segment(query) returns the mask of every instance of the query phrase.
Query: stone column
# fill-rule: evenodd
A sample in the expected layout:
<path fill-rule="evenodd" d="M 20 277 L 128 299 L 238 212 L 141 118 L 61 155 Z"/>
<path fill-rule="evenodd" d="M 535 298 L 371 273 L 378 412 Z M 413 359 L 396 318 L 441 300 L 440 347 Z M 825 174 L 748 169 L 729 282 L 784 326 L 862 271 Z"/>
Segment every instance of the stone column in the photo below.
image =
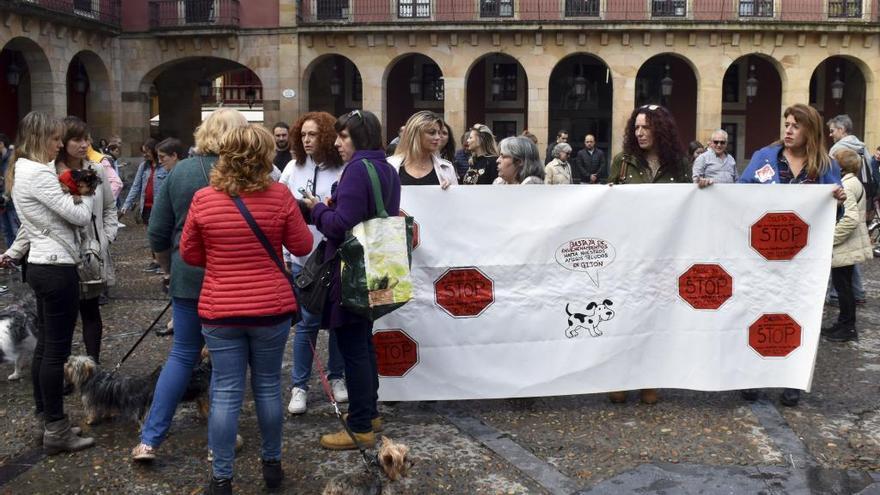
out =
<path fill-rule="evenodd" d="M 703 73 L 697 73 L 697 101 L 696 132 L 695 139 L 703 142 L 711 137 L 712 132 L 720 128 L 722 113 L 722 85 L 723 77 L 719 77 L 715 74 L 724 74 L 723 68 L 717 67 L 717 73 L 713 70 L 707 70 Z"/>
<path fill-rule="evenodd" d="M 466 117 L 465 78 L 463 73 L 450 71 L 448 76 L 443 67 L 444 73 L 444 116 L 445 122 L 451 126 L 456 143 L 461 147 L 464 143 L 457 143 L 461 136 L 468 127 L 468 123 L 465 121 Z M 461 68 L 466 71 L 467 67 Z"/>
<path fill-rule="evenodd" d="M 290 124 L 302 113 L 306 111 L 305 105 L 305 88 L 301 86 L 301 70 L 299 44 L 298 35 L 285 35 L 278 36 L 279 43 L 277 67 L 279 91 L 279 105 L 280 119 Z M 294 98 L 287 98 L 283 96 L 283 90 L 292 89 L 295 93 Z"/>
<path fill-rule="evenodd" d="M 611 127 L 611 144 L 607 154 L 609 166 L 613 157 L 622 150 L 625 129 L 628 119 L 635 104 L 635 83 L 638 66 L 621 65 L 617 66 L 611 62 L 610 67 L 612 77 L 613 89 Z"/>

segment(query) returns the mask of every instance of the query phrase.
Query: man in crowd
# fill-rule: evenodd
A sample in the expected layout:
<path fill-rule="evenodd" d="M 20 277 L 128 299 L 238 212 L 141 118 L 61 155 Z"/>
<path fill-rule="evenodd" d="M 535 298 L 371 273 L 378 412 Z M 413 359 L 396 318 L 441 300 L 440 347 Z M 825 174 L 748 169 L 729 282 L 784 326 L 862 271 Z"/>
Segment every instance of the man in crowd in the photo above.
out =
<path fill-rule="evenodd" d="M 595 136 L 591 134 L 586 134 L 584 141 L 584 148 L 577 153 L 574 170 L 576 183 L 601 184 L 606 183 L 608 170 L 605 156 L 603 152 L 596 147 L 596 140 Z"/>
<path fill-rule="evenodd" d="M 9 137 L 4 134 L 0 134 L 0 225 L 2 228 L 7 248 L 10 247 L 15 239 L 20 224 L 10 197 L 5 188 L 5 179 L 8 166 L 13 165 L 9 163 L 12 154 L 11 141 Z"/>
<path fill-rule="evenodd" d="M 562 143 L 568 143 L 569 134 L 567 130 L 559 130 L 556 137 L 556 141 L 552 143 L 548 144 L 545 156 L 545 165 L 553 160 L 552 152 L 556 145 Z"/>
<path fill-rule="evenodd" d="M 289 126 L 284 122 L 278 122 L 273 127 L 273 131 L 276 147 L 276 154 L 273 163 L 278 170 L 283 172 L 286 166 L 292 159 L 289 138 Z"/>
<path fill-rule="evenodd" d="M 698 156 L 694 162 L 692 172 L 692 177 L 695 183 L 704 178 L 711 179 L 715 183 L 735 183 L 737 179 L 736 166 L 735 159 L 727 153 L 727 145 L 728 135 L 726 131 L 719 129 L 713 132 L 708 148 L 705 152 Z"/>
<path fill-rule="evenodd" d="M 397 146 L 404 132 L 405 126 L 401 126 L 398 131 L 397 137 L 393 138 L 386 149 L 386 155 L 391 156 L 395 154 Z"/>
<path fill-rule="evenodd" d="M 860 170 L 859 178 L 864 186 L 868 208 L 872 208 L 874 196 L 876 192 L 870 166 L 871 158 L 864 143 L 852 134 L 853 130 L 853 121 L 846 113 L 834 117 L 827 122 L 830 137 L 834 143 L 828 153 L 832 156 L 842 149 L 848 149 L 857 152 L 863 159 L 863 165 Z M 866 301 L 860 265 L 855 264 L 853 274 L 853 288 L 856 304 L 863 305 Z M 829 292 L 828 301 L 835 304 L 837 300 L 836 292 L 832 286 Z"/>

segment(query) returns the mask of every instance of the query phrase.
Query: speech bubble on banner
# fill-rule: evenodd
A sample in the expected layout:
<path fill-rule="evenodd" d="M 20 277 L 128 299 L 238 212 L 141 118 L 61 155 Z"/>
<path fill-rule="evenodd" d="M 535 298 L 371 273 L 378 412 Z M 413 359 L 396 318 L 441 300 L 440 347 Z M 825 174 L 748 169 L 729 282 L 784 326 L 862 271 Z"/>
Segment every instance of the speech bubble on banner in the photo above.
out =
<path fill-rule="evenodd" d="M 557 263 L 568 270 L 585 272 L 598 289 L 599 286 L 599 270 L 608 266 L 613 262 L 616 256 L 616 250 L 611 244 L 603 239 L 589 237 L 570 240 L 560 245 L 556 250 L 555 257 Z"/>

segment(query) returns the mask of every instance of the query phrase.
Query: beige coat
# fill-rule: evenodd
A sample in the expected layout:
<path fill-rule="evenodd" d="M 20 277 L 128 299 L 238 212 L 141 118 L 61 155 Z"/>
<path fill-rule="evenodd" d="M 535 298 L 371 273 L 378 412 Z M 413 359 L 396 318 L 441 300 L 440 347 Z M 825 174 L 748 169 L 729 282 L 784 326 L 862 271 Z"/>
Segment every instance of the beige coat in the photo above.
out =
<path fill-rule="evenodd" d="M 562 161 L 558 158 L 555 158 L 545 166 L 545 184 L 553 184 L 557 185 L 562 184 L 572 184 L 572 170 L 570 164 Z"/>
<path fill-rule="evenodd" d="M 839 267 L 857 264 L 873 258 L 872 248 L 868 233 L 865 219 L 866 211 L 866 197 L 862 184 L 854 174 L 848 173 L 843 178 L 842 182 L 846 195 L 844 203 L 844 215 L 836 225 L 834 233 L 834 244 L 832 258 L 832 267 Z"/>

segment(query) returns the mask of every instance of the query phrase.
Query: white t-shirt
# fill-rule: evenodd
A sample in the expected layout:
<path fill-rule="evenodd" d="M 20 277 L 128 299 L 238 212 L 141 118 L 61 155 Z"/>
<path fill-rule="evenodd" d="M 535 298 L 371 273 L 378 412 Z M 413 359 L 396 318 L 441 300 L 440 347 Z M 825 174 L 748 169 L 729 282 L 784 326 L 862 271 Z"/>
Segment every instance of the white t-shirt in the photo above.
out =
<path fill-rule="evenodd" d="M 337 182 L 345 166 L 333 167 L 324 167 L 316 165 L 312 157 L 308 156 L 304 164 L 298 164 L 296 160 L 291 160 L 284 169 L 278 182 L 287 186 L 296 200 L 303 199 L 303 195 L 297 190 L 301 187 L 310 191 L 321 201 L 330 196 L 333 183 Z M 283 252 L 285 261 L 300 265 L 304 265 L 309 255 L 301 257 L 292 256 L 285 248 Z M 313 225 L 308 225 L 314 239 L 312 251 L 324 237 Z"/>

